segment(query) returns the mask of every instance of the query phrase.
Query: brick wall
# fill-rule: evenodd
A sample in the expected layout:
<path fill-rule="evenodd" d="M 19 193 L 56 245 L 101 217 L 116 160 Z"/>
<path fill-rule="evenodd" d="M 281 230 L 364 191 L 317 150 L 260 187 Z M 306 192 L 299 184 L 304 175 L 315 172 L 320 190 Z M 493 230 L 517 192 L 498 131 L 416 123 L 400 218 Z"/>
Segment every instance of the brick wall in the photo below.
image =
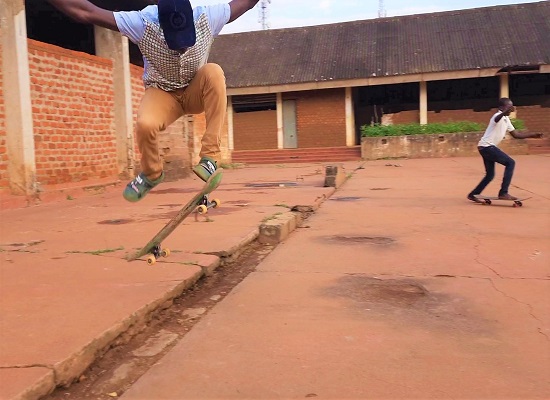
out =
<path fill-rule="evenodd" d="M 206 123 L 205 114 L 203 113 L 196 115 L 187 115 L 188 123 L 187 128 L 188 132 L 187 135 L 189 139 L 189 151 L 192 156 L 192 163 L 195 164 L 200 160 L 201 140 L 206 130 Z M 231 162 L 231 153 L 229 149 L 228 126 L 228 120 L 225 118 L 220 140 L 220 148 L 221 152 L 220 159 L 220 163 L 227 163 Z"/>
<path fill-rule="evenodd" d="M 496 107 L 490 110 L 477 112 L 471 109 L 457 110 L 443 110 L 439 112 L 428 111 L 428 123 L 441 123 L 455 121 L 469 121 L 479 123 L 483 125 L 487 125 L 491 117 L 497 110 Z"/>
<path fill-rule="evenodd" d="M 67 50 L 44 43 L 29 40 L 29 65 L 31 80 L 31 99 L 34 134 L 37 181 L 44 185 L 83 181 L 89 179 L 117 176 L 117 164 L 115 134 L 114 129 L 112 64 L 110 60 L 90 56 L 84 53 Z"/>
<path fill-rule="evenodd" d="M 550 134 L 550 96 L 520 96 L 512 98 L 517 108 L 517 117 L 525 122 L 526 128 L 530 131 L 547 133 L 545 134 Z"/>
<path fill-rule="evenodd" d="M 385 125 L 408 124 L 413 123 L 420 123 L 419 116 L 419 112 L 416 110 L 406 110 L 408 111 L 403 111 L 396 113 L 390 114 L 392 113 L 382 115 L 382 123 Z"/>
<path fill-rule="evenodd" d="M 234 135 L 234 144 L 235 150 L 248 150 L 271 149 L 277 149 L 277 112 L 274 110 L 258 111 L 252 112 L 234 113 L 233 117 Z"/>
<path fill-rule="evenodd" d="M 521 105 L 517 106 L 517 118 L 524 121 L 528 131 L 550 133 L 550 106 L 545 106 L 544 100 L 540 98 L 540 102 L 536 105 Z M 471 121 L 486 125 L 489 121 L 492 115 L 499 109 L 495 107 L 485 111 L 476 111 L 472 109 L 450 110 L 442 110 L 438 112 L 432 111 L 428 111 L 428 123 L 437 123 L 455 121 Z M 384 114 L 383 119 L 384 124 L 396 124 L 419 123 L 419 111 L 414 110 L 412 111 L 404 111 L 393 114 Z"/>
<path fill-rule="evenodd" d="M 346 146 L 345 99 L 345 89 L 341 89 L 334 89 L 320 90 L 305 92 L 296 92 L 284 94 L 283 99 L 296 99 L 297 117 L 297 136 L 298 148 L 307 148 L 341 146 Z"/>
<path fill-rule="evenodd" d="M 28 39 L 29 67 L 31 79 L 31 101 L 34 133 L 37 180 L 41 185 L 66 184 L 104 178 L 118 179 L 118 173 L 114 116 L 114 99 L 111 60 L 59 47 Z M 159 136 L 159 146 L 168 180 L 182 177 L 189 173 L 191 164 L 184 118 L 180 118 Z M 0 189 L 9 188 L 7 167 L 8 163 L 6 148 L 5 109 L 2 93 L 2 70 L 0 67 Z M 142 80 L 143 68 L 131 65 L 131 77 L 134 129 L 137 113 L 144 90 Z M 140 171 L 140 153 L 135 144 L 135 163 L 136 173 Z M 225 139 L 227 149 L 227 133 Z"/>
<path fill-rule="evenodd" d="M 519 106 L 517 109 L 517 118 L 523 120 L 525 123 L 527 130 L 534 132 L 541 132 L 546 134 L 550 134 L 550 108 L 546 108 L 539 105 L 540 106 Z"/>

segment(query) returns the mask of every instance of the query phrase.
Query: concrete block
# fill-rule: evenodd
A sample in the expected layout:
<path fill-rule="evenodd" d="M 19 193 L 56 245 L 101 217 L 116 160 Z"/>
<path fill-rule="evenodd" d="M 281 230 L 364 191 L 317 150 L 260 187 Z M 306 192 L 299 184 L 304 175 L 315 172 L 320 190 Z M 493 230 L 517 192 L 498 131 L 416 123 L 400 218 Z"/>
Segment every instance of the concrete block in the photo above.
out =
<path fill-rule="evenodd" d="M 260 233 L 258 239 L 261 244 L 277 244 L 285 240 L 293 230 L 295 230 L 298 225 L 298 214 L 293 212 L 287 212 L 282 214 L 277 215 L 261 224 L 260 229 Z"/>
<path fill-rule="evenodd" d="M 333 165 L 329 165 L 325 167 L 325 180 L 324 187 L 332 187 L 337 188 L 341 186 L 345 182 L 346 178 L 345 170 L 343 164 L 337 164 Z"/>

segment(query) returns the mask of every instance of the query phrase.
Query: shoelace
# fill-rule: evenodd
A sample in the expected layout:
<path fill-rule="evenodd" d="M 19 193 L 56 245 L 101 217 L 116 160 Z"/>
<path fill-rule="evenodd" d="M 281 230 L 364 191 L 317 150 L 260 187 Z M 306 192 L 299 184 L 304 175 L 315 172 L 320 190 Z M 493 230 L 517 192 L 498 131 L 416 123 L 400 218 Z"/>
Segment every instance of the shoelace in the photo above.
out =
<path fill-rule="evenodd" d="M 213 174 L 214 173 L 216 169 L 214 164 L 212 162 L 208 161 L 204 162 L 203 161 L 202 166 L 211 174 Z"/>

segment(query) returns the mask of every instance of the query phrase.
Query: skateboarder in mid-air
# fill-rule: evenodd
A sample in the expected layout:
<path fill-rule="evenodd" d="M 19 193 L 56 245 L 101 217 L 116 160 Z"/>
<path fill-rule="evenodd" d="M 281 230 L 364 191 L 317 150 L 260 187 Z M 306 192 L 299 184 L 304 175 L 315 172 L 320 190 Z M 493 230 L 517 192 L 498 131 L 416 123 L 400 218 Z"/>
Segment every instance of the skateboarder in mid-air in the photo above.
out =
<path fill-rule="evenodd" d="M 136 135 L 141 157 L 142 172 L 128 183 L 123 193 L 125 200 L 137 202 L 164 179 L 163 165 L 158 148 L 158 134 L 184 114 L 197 114 L 205 112 L 206 130 L 202 140 L 200 163 L 193 168 L 194 173 L 206 182 L 216 170 L 220 159 L 220 137 L 225 118 L 227 103 L 225 78 L 223 70 L 216 64 L 206 63 L 214 37 L 218 35 L 224 25 L 233 21 L 255 6 L 259 0 L 233 0 L 227 3 L 210 6 L 198 6 L 193 9 L 189 0 L 159 0 L 157 5 L 151 5 L 140 11 L 114 12 L 100 8 L 86 0 L 47 0 L 62 12 L 79 22 L 92 24 L 120 32 L 138 45 L 144 60 L 144 70 L 143 79 L 145 90 L 137 116 Z"/>
<path fill-rule="evenodd" d="M 467 197 L 470 201 L 481 202 L 475 196 L 480 194 L 493 179 L 495 175 L 495 162 L 505 166 L 504 176 L 498 198 L 504 200 L 516 200 L 518 199 L 508 193 L 515 166 L 515 161 L 504 152 L 497 147 L 504 138 L 507 131 L 516 139 L 537 138 L 543 137 L 541 133 L 524 133 L 516 132 L 514 127 L 511 122 L 509 116 L 515 109 L 512 102 L 509 98 L 501 98 L 499 101 L 499 111 L 493 115 L 485 132 L 478 144 L 478 150 L 482 157 L 484 163 L 486 174 L 477 187 L 470 192 Z"/>

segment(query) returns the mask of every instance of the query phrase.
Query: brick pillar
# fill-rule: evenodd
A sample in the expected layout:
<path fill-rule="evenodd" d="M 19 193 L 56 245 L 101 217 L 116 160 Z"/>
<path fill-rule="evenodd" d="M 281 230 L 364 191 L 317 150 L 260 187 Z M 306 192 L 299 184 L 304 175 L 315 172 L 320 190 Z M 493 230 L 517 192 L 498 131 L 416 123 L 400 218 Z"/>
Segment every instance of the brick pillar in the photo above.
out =
<path fill-rule="evenodd" d="M 30 87 L 26 23 L 24 0 L 3 0 L 0 6 L 0 33 L 2 45 L 3 93 L 5 104 L 6 124 L 6 135 L 8 158 L 8 174 L 12 193 L 20 195 L 33 195 L 37 194 L 35 152 Z"/>
<path fill-rule="evenodd" d="M 97 56 L 113 59 L 114 105 L 115 127 L 116 135 L 118 170 L 119 174 L 127 174 L 130 176 L 134 176 L 134 145 L 133 124 L 132 95 L 128 39 L 117 32 L 95 26 L 94 35 Z"/>

